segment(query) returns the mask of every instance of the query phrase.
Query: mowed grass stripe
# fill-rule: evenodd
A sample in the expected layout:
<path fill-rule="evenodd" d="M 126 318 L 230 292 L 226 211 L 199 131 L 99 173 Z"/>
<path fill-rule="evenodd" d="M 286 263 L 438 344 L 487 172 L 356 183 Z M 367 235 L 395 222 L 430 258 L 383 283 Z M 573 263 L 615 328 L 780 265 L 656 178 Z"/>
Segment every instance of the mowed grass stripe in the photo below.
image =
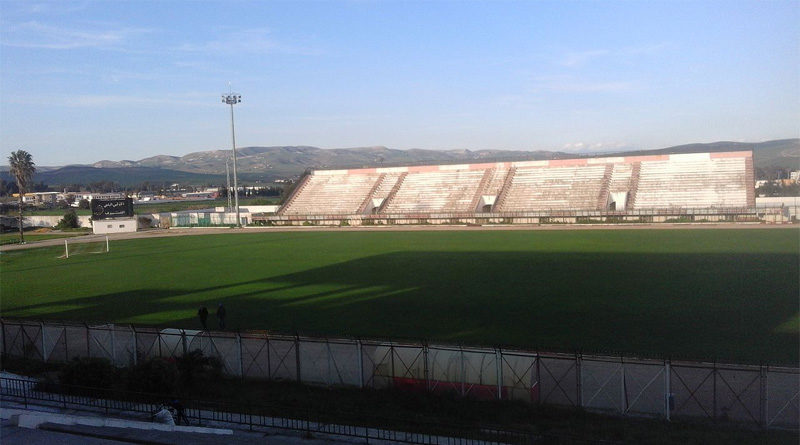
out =
<path fill-rule="evenodd" d="M 201 304 L 213 309 L 221 301 L 228 309 L 228 327 L 322 334 L 435 340 L 466 344 L 505 345 L 555 351 L 611 352 L 633 355 L 749 362 L 797 364 L 800 345 L 797 329 L 800 268 L 797 228 L 754 230 L 645 230 L 425 232 L 293 232 L 207 235 L 112 242 L 112 253 L 60 259 L 62 248 L 44 248 L 0 254 L 2 293 L 0 308 L 4 316 L 78 320 L 90 320 L 197 328 L 196 310 Z"/>

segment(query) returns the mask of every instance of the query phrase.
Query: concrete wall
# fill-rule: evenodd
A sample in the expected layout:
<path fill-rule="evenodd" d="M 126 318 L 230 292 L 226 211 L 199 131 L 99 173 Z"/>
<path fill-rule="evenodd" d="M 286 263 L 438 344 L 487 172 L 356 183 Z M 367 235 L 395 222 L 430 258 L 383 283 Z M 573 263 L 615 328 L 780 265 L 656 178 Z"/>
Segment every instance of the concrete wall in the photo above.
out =
<path fill-rule="evenodd" d="M 26 227 L 53 227 L 59 223 L 63 218 L 63 216 L 40 216 L 37 215 L 33 216 L 25 216 L 23 220 L 23 225 Z M 78 218 L 80 226 L 81 227 L 91 228 L 92 227 L 89 215 L 79 215 Z"/>
<path fill-rule="evenodd" d="M 136 218 L 131 218 L 129 219 L 106 219 L 95 221 L 93 221 L 93 232 L 96 234 L 119 233 L 136 232 L 138 227 L 138 223 Z"/>

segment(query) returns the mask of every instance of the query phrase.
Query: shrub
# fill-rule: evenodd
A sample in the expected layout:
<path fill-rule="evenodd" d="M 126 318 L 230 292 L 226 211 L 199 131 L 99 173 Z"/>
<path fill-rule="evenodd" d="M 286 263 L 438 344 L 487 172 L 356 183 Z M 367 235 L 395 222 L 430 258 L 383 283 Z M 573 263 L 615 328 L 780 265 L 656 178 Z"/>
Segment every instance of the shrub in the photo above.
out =
<path fill-rule="evenodd" d="M 135 391 L 157 393 L 167 395 L 175 393 L 178 387 L 179 379 L 179 374 L 175 361 L 161 358 L 151 358 L 138 364 L 130 369 L 128 377 L 127 385 L 129 389 Z"/>
<path fill-rule="evenodd" d="M 101 358 L 94 358 L 76 357 L 65 365 L 59 373 L 59 382 L 63 384 L 81 386 L 105 388 L 110 388 L 116 380 L 118 375 L 118 370 L 107 359 Z"/>
<path fill-rule="evenodd" d="M 80 227 L 79 219 L 76 213 L 72 208 L 65 213 L 63 217 L 54 228 L 61 230 L 76 228 Z"/>
<path fill-rule="evenodd" d="M 196 349 L 189 352 L 176 360 L 177 368 L 180 374 L 180 381 L 185 387 L 190 388 L 196 385 L 215 380 L 222 376 L 223 364 L 217 357 L 206 357 L 201 350 Z"/>

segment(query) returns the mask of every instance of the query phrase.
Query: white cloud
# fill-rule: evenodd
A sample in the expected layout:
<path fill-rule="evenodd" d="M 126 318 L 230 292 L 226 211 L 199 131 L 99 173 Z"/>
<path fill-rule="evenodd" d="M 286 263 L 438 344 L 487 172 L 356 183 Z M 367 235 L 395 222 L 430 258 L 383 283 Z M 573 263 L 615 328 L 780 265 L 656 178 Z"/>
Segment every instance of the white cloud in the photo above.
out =
<path fill-rule="evenodd" d="M 598 49 L 579 51 L 571 51 L 563 54 L 557 64 L 571 68 L 581 67 L 598 59 L 616 58 L 621 59 L 631 58 L 652 55 L 660 52 L 669 46 L 666 42 L 652 44 L 614 49 Z"/>
<path fill-rule="evenodd" d="M 321 51 L 314 48 L 287 44 L 280 42 L 271 36 L 271 31 L 266 28 L 254 28 L 231 32 L 216 39 L 197 44 L 193 43 L 185 43 L 174 48 L 178 51 L 212 53 L 278 53 L 304 55 L 320 55 Z"/>
<path fill-rule="evenodd" d="M 3 37 L 0 44 L 11 47 L 63 50 L 68 50 L 82 48 L 108 48 L 117 47 L 129 41 L 133 36 L 148 32 L 149 30 L 138 28 L 106 26 L 107 29 L 81 30 L 58 27 L 33 21 L 11 25 L 4 25 Z"/>
<path fill-rule="evenodd" d="M 206 96 L 200 101 L 195 93 L 176 95 L 152 96 L 120 95 L 81 94 L 71 95 L 27 95 L 23 97 L 5 96 L 2 101 L 7 104 L 29 105 L 72 108 L 97 107 L 97 108 L 119 106 L 148 105 L 176 105 L 209 106 L 216 103 L 214 96 Z"/>
<path fill-rule="evenodd" d="M 623 92 L 642 90 L 644 87 L 638 82 L 624 80 L 614 81 L 586 80 L 572 76 L 541 76 L 534 78 L 531 88 L 532 92 L 563 92 L 586 93 Z"/>

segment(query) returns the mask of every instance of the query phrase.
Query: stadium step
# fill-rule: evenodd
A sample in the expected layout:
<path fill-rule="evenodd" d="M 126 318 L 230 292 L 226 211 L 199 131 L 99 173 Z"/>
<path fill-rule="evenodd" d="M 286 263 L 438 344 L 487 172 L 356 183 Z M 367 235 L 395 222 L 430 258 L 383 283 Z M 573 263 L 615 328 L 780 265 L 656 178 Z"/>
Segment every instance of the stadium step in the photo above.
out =
<path fill-rule="evenodd" d="M 511 167 L 508 171 L 505 180 L 498 196 L 492 209 L 492 212 L 497 212 L 502 211 L 507 197 L 513 181 L 516 171 L 516 167 Z"/>
<path fill-rule="evenodd" d="M 404 181 L 408 174 L 407 172 L 403 172 L 398 178 L 396 182 L 391 191 L 380 207 L 376 213 L 380 214 L 384 213 L 385 209 L 387 209 L 400 189 Z"/>

